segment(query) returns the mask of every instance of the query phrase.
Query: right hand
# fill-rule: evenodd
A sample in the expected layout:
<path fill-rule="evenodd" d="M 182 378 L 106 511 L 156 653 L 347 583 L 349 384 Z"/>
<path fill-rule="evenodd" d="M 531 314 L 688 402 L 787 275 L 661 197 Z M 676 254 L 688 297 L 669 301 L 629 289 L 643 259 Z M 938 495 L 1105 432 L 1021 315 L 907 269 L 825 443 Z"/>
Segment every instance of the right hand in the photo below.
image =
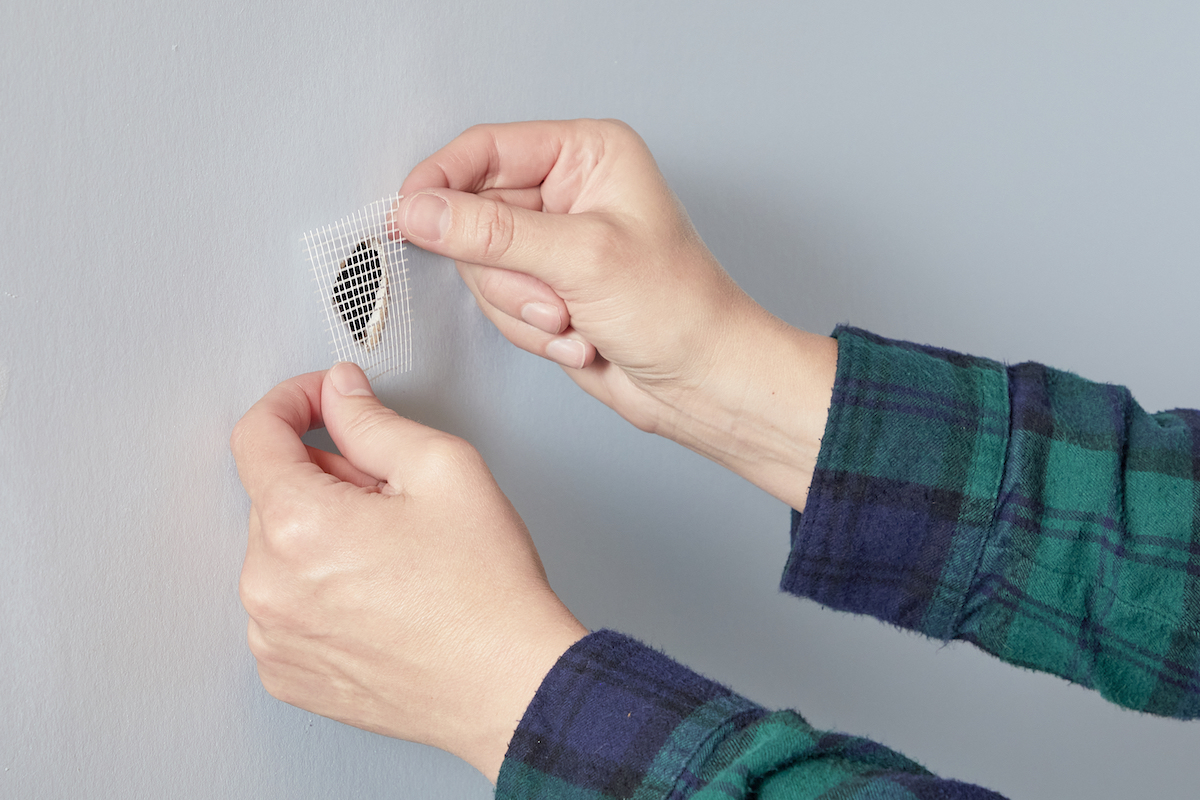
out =
<path fill-rule="evenodd" d="M 736 286 L 704 245 L 638 134 L 618 121 L 583 120 L 474 126 L 416 167 L 401 186 L 402 200 L 392 213 L 391 226 L 415 245 L 453 259 L 484 313 L 514 345 L 562 364 L 578 384 L 641 429 L 671 435 L 669 426 L 693 393 L 712 380 L 713 368 L 739 339 L 730 333 L 745 322 L 770 317 Z"/>
<path fill-rule="evenodd" d="M 580 120 L 485 125 L 472 128 L 413 169 L 401 188 L 403 197 L 390 216 L 389 230 L 430 251 L 452 258 L 485 314 L 514 345 L 561 363 L 574 381 L 639 428 L 665 436 L 724 465 L 799 510 L 804 506 L 827 417 L 837 360 L 836 341 L 797 330 L 776 319 L 739 289 L 704 245 L 640 137 L 622 122 Z"/>

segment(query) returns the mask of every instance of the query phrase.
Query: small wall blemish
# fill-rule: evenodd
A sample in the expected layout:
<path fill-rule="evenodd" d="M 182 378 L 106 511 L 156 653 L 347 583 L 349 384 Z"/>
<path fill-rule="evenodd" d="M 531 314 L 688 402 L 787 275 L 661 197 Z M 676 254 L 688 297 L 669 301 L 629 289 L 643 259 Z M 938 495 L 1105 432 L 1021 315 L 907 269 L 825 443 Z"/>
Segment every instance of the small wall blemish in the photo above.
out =
<path fill-rule="evenodd" d="M 0 292 L 4 297 L 19 303 L 30 304 L 36 304 L 37 301 L 26 295 L 15 294 L 6 290 L 0 291 Z"/>

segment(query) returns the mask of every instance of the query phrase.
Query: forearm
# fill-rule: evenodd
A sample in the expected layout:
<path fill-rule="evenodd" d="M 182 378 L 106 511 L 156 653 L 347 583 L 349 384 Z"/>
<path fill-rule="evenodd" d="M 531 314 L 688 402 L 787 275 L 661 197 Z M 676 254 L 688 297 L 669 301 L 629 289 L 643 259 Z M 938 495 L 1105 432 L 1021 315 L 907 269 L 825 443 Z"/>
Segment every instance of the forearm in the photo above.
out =
<path fill-rule="evenodd" d="M 547 676 L 513 736 L 497 784 L 496 797 L 506 800 L 572 797 L 581 800 L 627 797 L 681 800 L 689 798 L 781 798 L 792 799 L 844 796 L 913 800 L 918 797 L 937 797 L 949 800 L 994 800 L 999 795 L 979 787 L 941 779 L 894 751 L 865 739 L 818 731 L 793 712 L 771 712 L 638 642 L 610 631 L 600 631 L 576 643 Z"/>
<path fill-rule="evenodd" d="M 672 399 L 657 432 L 735 472 L 797 510 L 803 510 L 824 431 L 837 367 L 837 341 L 830 337 L 807 333 L 786 324 L 746 298 L 750 306 L 740 312 L 745 321 L 731 327 L 718 343 L 711 368 L 702 384 Z"/>

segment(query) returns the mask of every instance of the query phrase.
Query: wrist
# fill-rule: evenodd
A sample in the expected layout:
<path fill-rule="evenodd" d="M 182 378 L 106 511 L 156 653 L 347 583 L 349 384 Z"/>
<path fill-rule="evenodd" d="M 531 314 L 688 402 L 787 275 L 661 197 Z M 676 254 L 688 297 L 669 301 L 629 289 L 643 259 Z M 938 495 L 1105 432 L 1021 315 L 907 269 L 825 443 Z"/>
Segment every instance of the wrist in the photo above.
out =
<path fill-rule="evenodd" d="M 743 321 L 724 334 L 714 349 L 711 367 L 703 383 L 673 401 L 656 432 L 730 469 L 797 510 L 803 510 L 826 423 L 837 366 L 837 340 L 793 328 L 755 304 L 741 316 Z"/>
<path fill-rule="evenodd" d="M 544 620 L 542 624 L 520 636 L 520 642 L 497 641 L 493 643 L 495 658 L 477 684 L 478 694 L 468 703 L 469 713 L 460 723 L 451 741 L 437 744 L 471 764 L 494 784 L 514 732 L 543 680 L 563 653 L 589 632 L 563 607 L 561 616 L 552 620 Z"/>

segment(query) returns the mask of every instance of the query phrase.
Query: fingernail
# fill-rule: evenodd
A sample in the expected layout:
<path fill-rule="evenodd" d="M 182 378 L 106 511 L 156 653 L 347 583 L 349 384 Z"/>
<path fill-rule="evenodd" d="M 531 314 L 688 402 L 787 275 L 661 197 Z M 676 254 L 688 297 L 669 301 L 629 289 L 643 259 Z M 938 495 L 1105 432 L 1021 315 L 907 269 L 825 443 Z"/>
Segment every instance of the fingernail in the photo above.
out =
<path fill-rule="evenodd" d="M 344 396 L 374 396 L 368 380 L 362 370 L 356 365 L 350 362 L 339 362 L 332 367 L 330 374 L 331 383 L 337 392 Z"/>
<path fill-rule="evenodd" d="M 579 369 L 583 367 L 586 350 L 584 344 L 573 339 L 562 338 L 551 341 L 546 347 L 546 356 L 557 363 L 570 368 Z"/>
<path fill-rule="evenodd" d="M 395 201 L 390 208 L 385 218 L 387 238 L 391 241 L 395 241 L 401 238 L 401 233 L 396 218 L 396 212 L 398 211 L 400 203 L 403 199 L 404 195 L 398 195 Z"/>
<path fill-rule="evenodd" d="M 405 213 L 403 232 L 408 238 L 416 238 L 430 242 L 440 241 L 448 230 L 450 222 L 450 209 L 447 202 L 438 195 L 429 193 L 422 193 L 415 196 L 410 202 Z"/>
<path fill-rule="evenodd" d="M 551 304 L 543 303 L 527 303 L 520 308 L 520 315 L 522 320 L 534 327 L 551 334 L 558 334 L 562 329 L 562 318 L 559 309 Z"/>

